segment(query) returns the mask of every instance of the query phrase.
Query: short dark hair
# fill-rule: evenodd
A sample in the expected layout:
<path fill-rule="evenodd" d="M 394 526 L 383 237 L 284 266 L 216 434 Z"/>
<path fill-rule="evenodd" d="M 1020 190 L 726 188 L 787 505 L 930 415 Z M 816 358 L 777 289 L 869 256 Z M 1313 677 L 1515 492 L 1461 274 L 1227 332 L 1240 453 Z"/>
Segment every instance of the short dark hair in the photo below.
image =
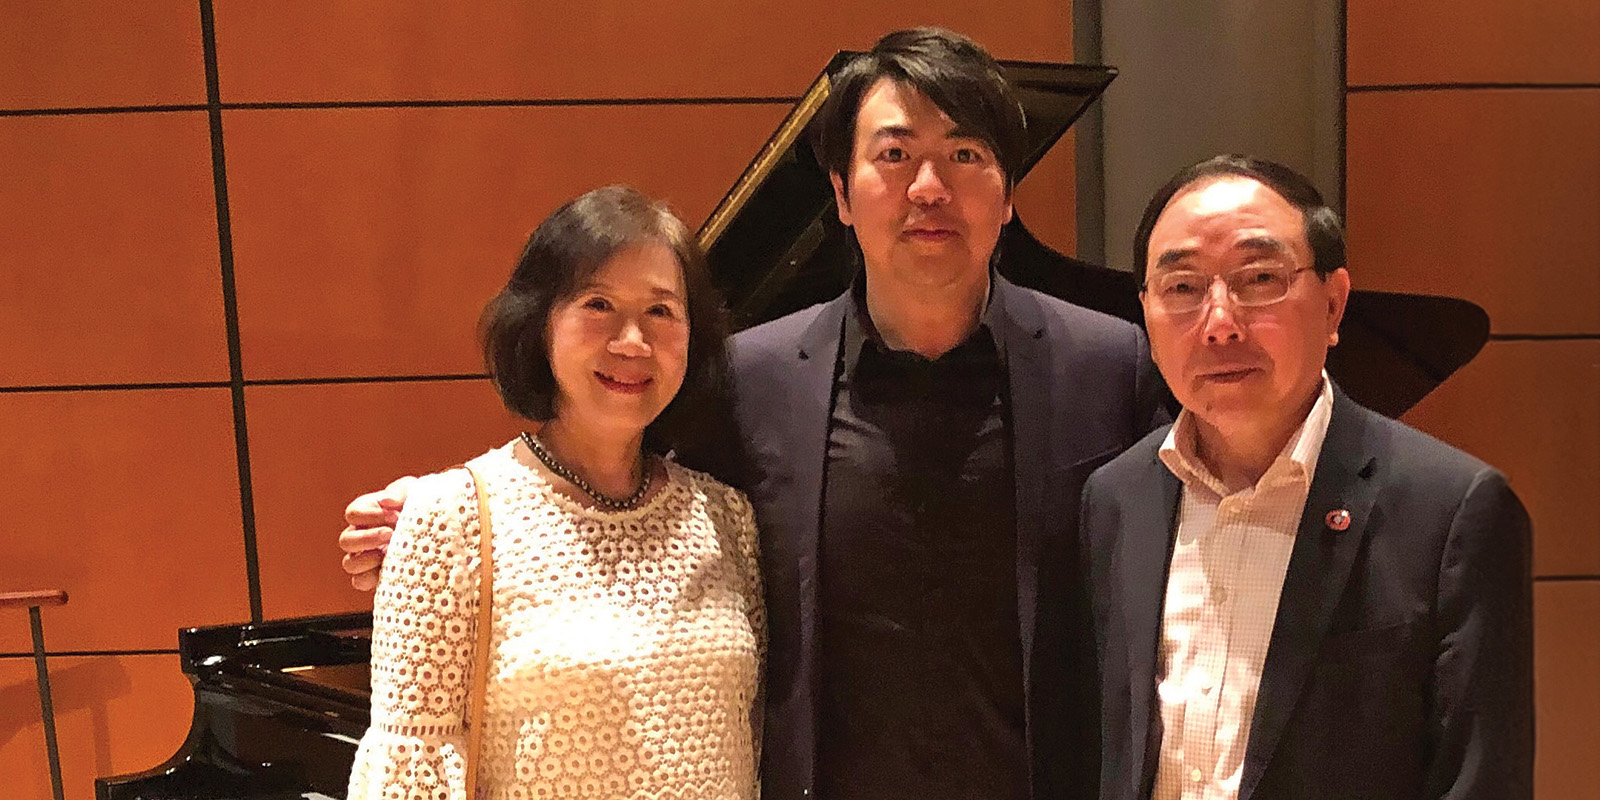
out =
<path fill-rule="evenodd" d="M 813 122 L 814 149 L 824 170 L 843 178 L 847 195 L 859 107 L 868 89 L 884 78 L 916 89 L 949 116 L 958 128 L 983 141 L 996 155 L 1007 181 L 1008 192 L 1015 183 L 1028 152 L 1024 112 L 996 61 L 979 44 L 960 34 L 934 27 L 920 27 L 887 33 L 866 53 L 851 61 L 833 77 L 829 96 Z"/>
<path fill-rule="evenodd" d="M 675 255 L 684 276 L 689 330 L 687 365 L 683 386 L 660 416 L 646 428 L 646 446 L 660 453 L 677 445 L 683 428 L 692 422 L 692 413 L 722 389 L 726 366 L 724 339 L 728 333 L 725 312 L 711 278 L 703 252 L 686 226 L 665 205 L 625 186 L 607 186 L 587 192 L 559 207 L 532 232 L 505 287 L 486 305 L 479 322 L 480 341 L 490 379 L 508 410 L 532 421 L 547 421 L 553 417 L 557 386 L 550 364 L 546 333 L 553 307 L 576 292 L 595 271 L 616 254 L 638 244 L 657 243 L 665 246 Z"/>
<path fill-rule="evenodd" d="M 1328 206 L 1309 178 L 1282 164 L 1249 155 L 1227 154 L 1215 156 L 1185 168 L 1172 177 L 1154 196 L 1146 207 L 1134 239 L 1134 274 L 1142 285 L 1146 277 L 1149 241 L 1158 219 L 1175 196 L 1191 186 L 1219 177 L 1238 176 L 1253 179 L 1273 190 L 1302 213 L 1307 240 L 1313 256 L 1312 269 L 1323 278 L 1346 265 L 1344 233 L 1338 213 Z"/>

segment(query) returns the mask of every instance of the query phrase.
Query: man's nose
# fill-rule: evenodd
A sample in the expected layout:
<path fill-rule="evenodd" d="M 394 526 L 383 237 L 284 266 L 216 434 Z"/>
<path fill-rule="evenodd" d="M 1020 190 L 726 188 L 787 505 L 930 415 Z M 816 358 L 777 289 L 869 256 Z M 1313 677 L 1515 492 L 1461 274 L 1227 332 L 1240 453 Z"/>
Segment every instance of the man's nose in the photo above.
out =
<path fill-rule="evenodd" d="M 933 160 L 927 159 L 920 163 L 907 193 L 910 200 L 921 205 L 933 205 L 947 202 L 950 197 L 949 189 Z"/>
<path fill-rule="evenodd" d="M 1243 329 L 1236 317 L 1237 307 L 1225 282 L 1214 279 L 1208 287 L 1208 301 L 1203 307 L 1204 316 L 1202 320 L 1203 332 L 1207 343 L 1213 344 L 1243 340 Z"/>
<path fill-rule="evenodd" d="M 650 355 L 651 349 L 640 325 L 632 319 L 625 319 L 620 327 L 608 343 L 607 350 L 614 355 L 629 357 L 644 357 Z"/>

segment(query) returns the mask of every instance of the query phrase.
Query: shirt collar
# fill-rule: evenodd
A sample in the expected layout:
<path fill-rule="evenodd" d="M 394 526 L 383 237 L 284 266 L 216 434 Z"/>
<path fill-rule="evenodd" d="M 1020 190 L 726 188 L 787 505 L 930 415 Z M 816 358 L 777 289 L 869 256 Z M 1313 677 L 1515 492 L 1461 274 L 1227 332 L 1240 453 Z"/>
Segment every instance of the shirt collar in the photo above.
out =
<path fill-rule="evenodd" d="M 1324 369 L 1319 394 L 1307 416 L 1254 488 L 1258 489 L 1282 482 L 1299 482 L 1309 485 L 1318 461 L 1331 416 L 1333 393 L 1331 381 Z M 1182 409 L 1159 450 L 1158 456 L 1169 470 L 1183 482 L 1186 490 L 1203 489 L 1219 497 L 1229 495 L 1225 486 L 1196 455 L 1196 421 L 1189 409 Z"/>
<path fill-rule="evenodd" d="M 852 373 L 858 363 L 864 345 L 869 341 L 883 353 L 893 352 L 883 340 L 871 318 L 867 303 L 864 270 L 858 270 L 849 288 L 850 300 L 845 309 L 843 347 L 843 369 Z M 998 277 L 991 268 L 988 293 L 978 327 L 962 344 L 972 342 L 976 337 L 985 336 L 991 341 L 1001 365 L 1006 364 L 1003 337 L 997 334 L 998 324 L 1004 314 L 1003 301 L 997 298 L 996 285 Z M 908 354 L 909 357 L 922 358 L 916 354 Z"/>

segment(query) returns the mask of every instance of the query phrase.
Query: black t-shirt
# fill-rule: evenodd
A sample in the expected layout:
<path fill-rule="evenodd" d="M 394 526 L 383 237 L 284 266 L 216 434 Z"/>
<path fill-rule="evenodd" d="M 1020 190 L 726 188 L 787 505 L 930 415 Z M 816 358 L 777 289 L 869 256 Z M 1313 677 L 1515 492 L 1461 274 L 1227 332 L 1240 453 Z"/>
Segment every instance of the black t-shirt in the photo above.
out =
<path fill-rule="evenodd" d="M 1029 795 L 1021 644 L 1018 618 L 1015 507 L 1006 369 L 1003 355 L 987 323 L 937 361 L 884 347 L 874 331 L 858 283 L 855 304 L 847 312 L 841 364 L 829 430 L 819 586 L 820 687 L 817 745 L 817 793 L 821 800 L 969 798 L 1025 798 Z"/>

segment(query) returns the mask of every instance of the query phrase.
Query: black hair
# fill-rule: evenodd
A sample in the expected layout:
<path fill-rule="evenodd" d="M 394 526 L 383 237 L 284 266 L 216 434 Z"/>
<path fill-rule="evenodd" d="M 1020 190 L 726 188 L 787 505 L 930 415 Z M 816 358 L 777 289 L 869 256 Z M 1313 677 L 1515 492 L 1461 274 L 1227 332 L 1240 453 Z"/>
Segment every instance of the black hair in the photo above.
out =
<path fill-rule="evenodd" d="M 1026 121 L 1021 106 L 996 61 L 980 45 L 963 35 L 939 28 L 923 27 L 894 31 L 882 37 L 870 51 L 851 61 L 833 77 L 830 94 L 813 122 L 813 148 L 823 169 L 842 178 L 847 196 L 858 112 L 866 92 L 884 77 L 917 90 L 949 116 L 957 128 L 982 141 L 993 151 L 1005 175 L 1008 191 L 1013 187 L 1027 155 Z"/>

